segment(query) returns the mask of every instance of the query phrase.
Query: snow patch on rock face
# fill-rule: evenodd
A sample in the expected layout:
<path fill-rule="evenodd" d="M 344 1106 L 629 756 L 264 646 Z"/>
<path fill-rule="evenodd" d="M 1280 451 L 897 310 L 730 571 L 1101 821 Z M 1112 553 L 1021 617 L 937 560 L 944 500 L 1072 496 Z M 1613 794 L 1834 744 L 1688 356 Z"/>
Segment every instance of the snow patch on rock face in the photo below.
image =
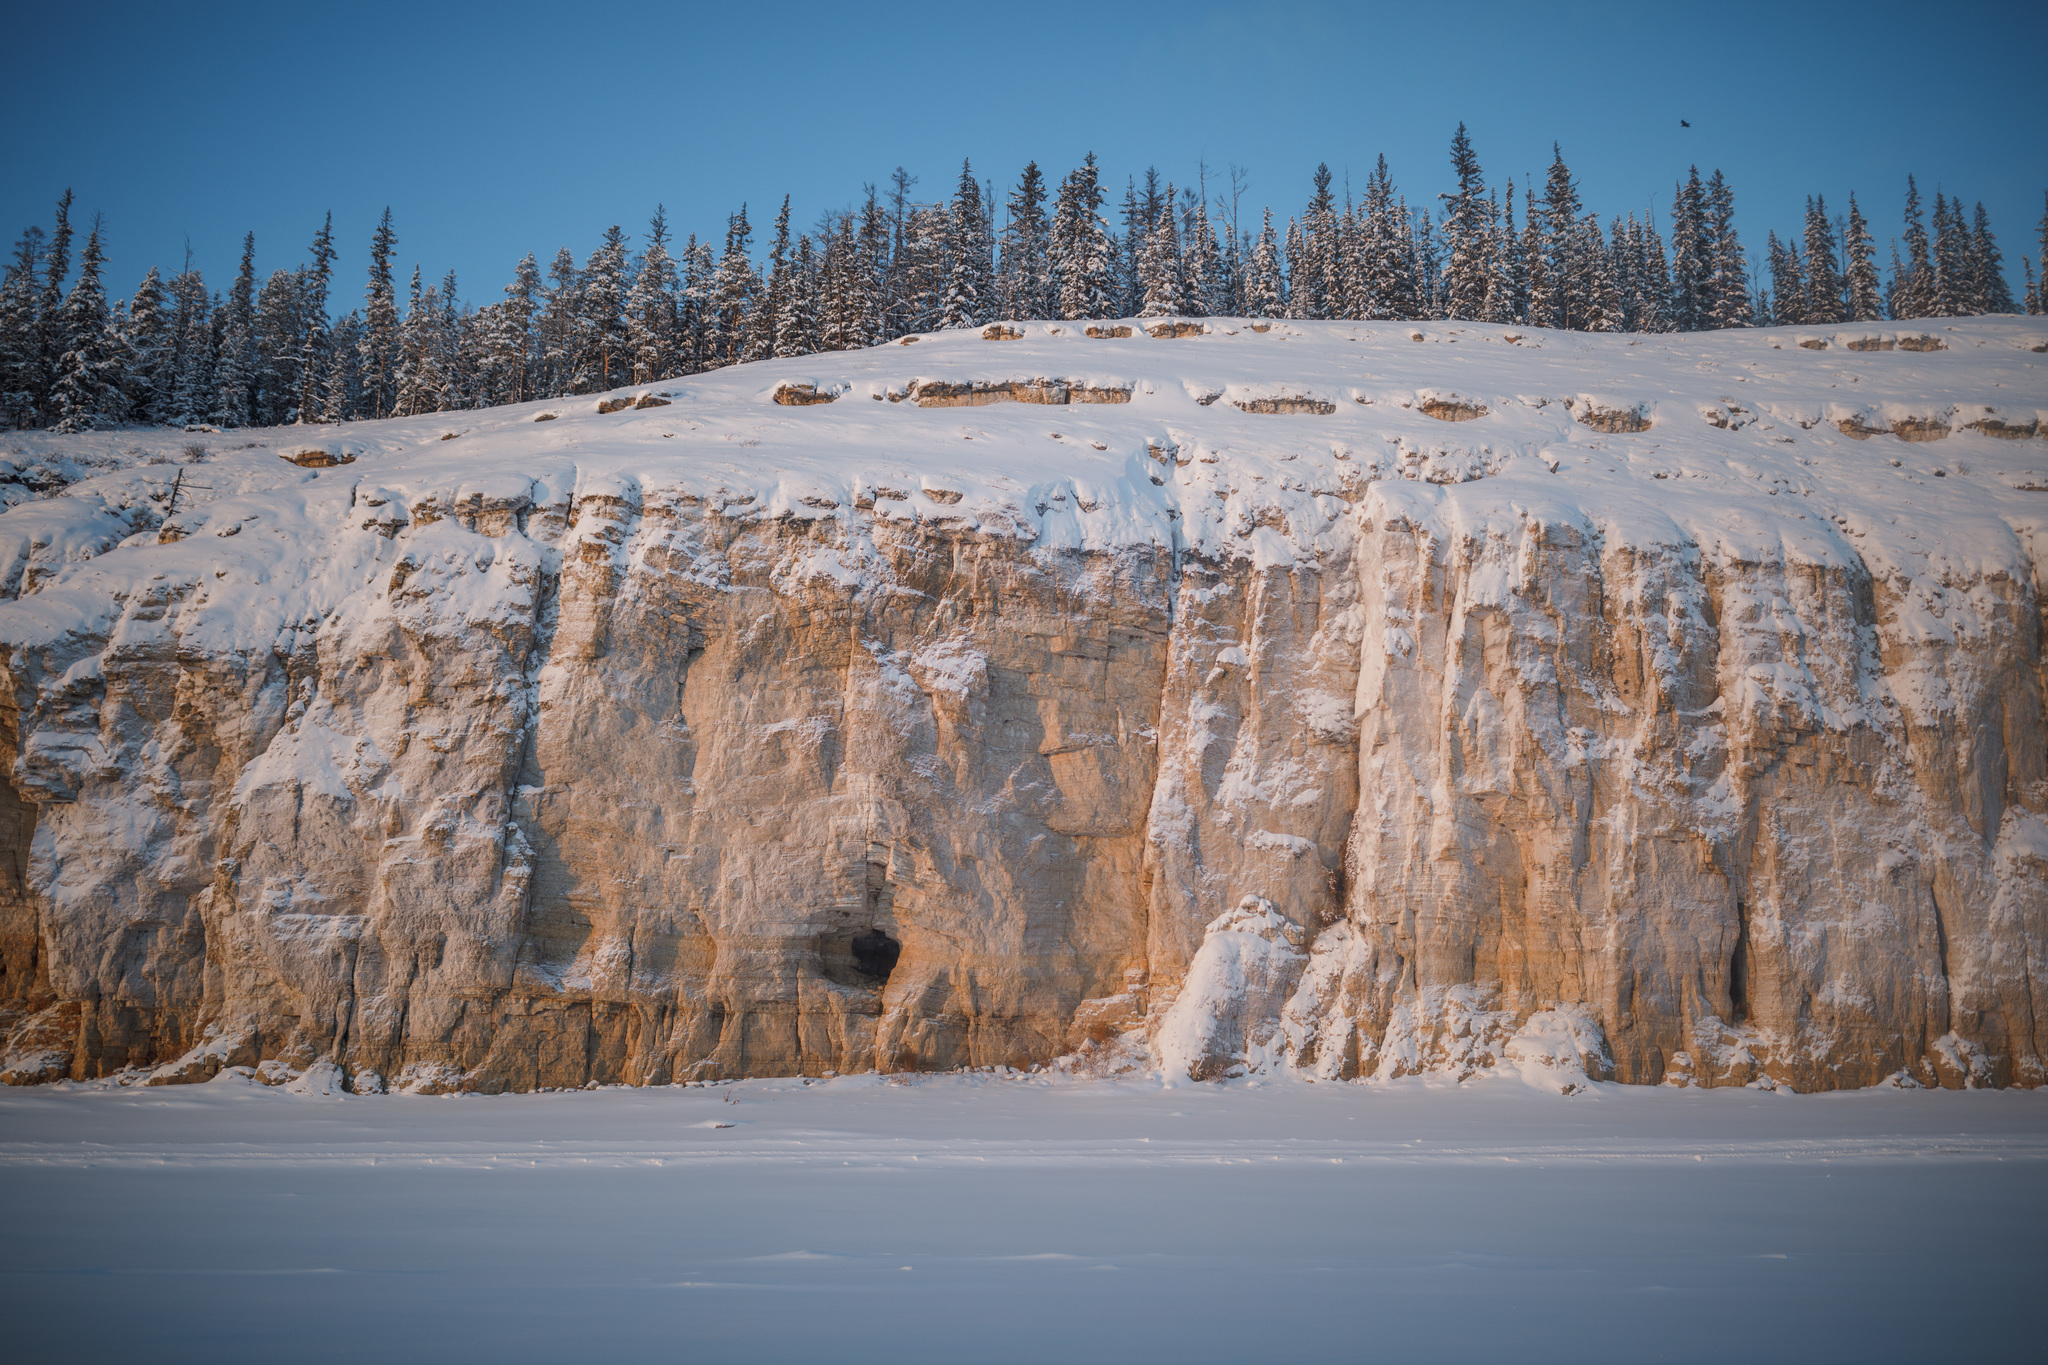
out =
<path fill-rule="evenodd" d="M 1505 1059 L 1519 1067 L 1525 1081 L 1537 1087 L 1573 1094 L 1590 1081 L 1606 1079 L 1611 1074 L 1613 1062 L 1600 1021 L 1584 1006 L 1562 1006 L 1531 1015 L 1508 1041 L 1504 1050 Z"/>
<path fill-rule="evenodd" d="M 1208 1080 L 1266 1070 L 1282 1059 L 1280 1015 L 1304 962 L 1298 929 L 1262 897 L 1250 896 L 1209 923 L 1177 997 L 1162 1018 L 1152 1043 L 1161 1070 L 1169 1077 Z"/>
<path fill-rule="evenodd" d="M 1515 1070 L 1531 1085 L 1568 1094 L 1613 1074 L 1613 1061 L 1599 1017 L 1583 1004 L 1558 1004 L 1517 1017 L 1516 1012 L 1499 1008 L 1499 983 L 1475 982 L 1423 990 L 1396 1003 L 1384 1021 L 1373 1018 L 1373 998 L 1386 983 L 1372 980 L 1378 967 L 1367 936 L 1349 921 L 1327 928 L 1313 943 L 1297 987 L 1283 1009 L 1279 1025 L 1288 1062 L 1295 1072 L 1311 1080 L 1391 1080 L 1422 1073 L 1446 1074 L 1459 1081 L 1500 1066 Z"/>

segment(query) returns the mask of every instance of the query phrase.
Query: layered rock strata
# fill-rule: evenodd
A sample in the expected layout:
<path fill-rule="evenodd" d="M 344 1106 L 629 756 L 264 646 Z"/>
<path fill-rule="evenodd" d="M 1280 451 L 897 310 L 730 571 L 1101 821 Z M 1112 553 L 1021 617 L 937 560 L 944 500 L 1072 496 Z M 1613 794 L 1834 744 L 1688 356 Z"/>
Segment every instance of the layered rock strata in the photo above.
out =
<path fill-rule="evenodd" d="M 1474 1069 L 1529 1057 L 1588 1078 L 1707 1085 L 2040 1084 L 2048 1027 L 2048 735 L 2044 735 L 2042 557 L 2031 524 L 1988 514 L 1969 522 L 1970 552 L 1925 556 L 1845 512 L 1700 524 L 1655 505 L 1541 496 L 1559 457 L 1520 458 L 1508 479 L 1494 454 L 1441 485 L 1391 460 L 1290 503 L 1219 503 L 1214 534 L 1076 546 L 935 489 L 916 515 L 884 516 L 872 492 L 764 502 L 621 475 L 423 481 L 402 498 L 337 467 L 287 490 L 311 550 L 272 549 L 263 628 L 225 605 L 229 568 L 81 575 L 22 599 L 0 621 L 0 753 L 0 1019 L 9 1082 L 132 1073 L 179 1082 L 246 1065 L 278 1078 L 329 1062 L 357 1088 L 481 1089 L 1032 1064 L 1121 1048 L 1198 1079 L 1282 1065 L 1326 1080 Z M 1200 474 L 1201 445 L 1184 434 L 1131 456 L 1153 483 Z M 192 523 L 237 548 L 267 533 L 254 515 Z"/>

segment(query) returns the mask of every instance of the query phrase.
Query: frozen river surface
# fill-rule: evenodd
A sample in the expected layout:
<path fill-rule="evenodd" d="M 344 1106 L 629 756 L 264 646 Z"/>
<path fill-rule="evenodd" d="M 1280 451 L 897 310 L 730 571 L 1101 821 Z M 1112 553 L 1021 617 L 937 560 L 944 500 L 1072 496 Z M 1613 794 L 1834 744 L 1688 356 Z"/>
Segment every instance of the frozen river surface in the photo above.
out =
<path fill-rule="evenodd" d="M 1463 1084 L 1182 1086 L 967 1076 L 475 1097 L 300 1096 L 234 1079 L 174 1089 L 56 1087 L 0 1094 L 1 1356 L 14 1361 L 861 1362 L 1430 1362 L 2039 1361 L 2048 1351 L 2039 1309 L 2048 1276 L 2048 1092 L 1784 1094 L 1597 1087 L 1567 1099 L 1504 1076 Z"/>

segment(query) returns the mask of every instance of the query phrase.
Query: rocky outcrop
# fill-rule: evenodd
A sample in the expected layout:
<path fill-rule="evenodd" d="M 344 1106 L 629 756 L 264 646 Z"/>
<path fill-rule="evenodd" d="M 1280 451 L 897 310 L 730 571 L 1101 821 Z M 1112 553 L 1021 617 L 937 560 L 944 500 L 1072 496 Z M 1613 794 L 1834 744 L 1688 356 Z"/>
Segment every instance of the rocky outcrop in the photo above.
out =
<path fill-rule="evenodd" d="M 1235 398 L 1231 400 L 1232 405 L 1245 413 L 1275 415 L 1297 415 L 1302 414 L 1326 416 L 1336 412 L 1336 405 L 1332 402 L 1312 395 L 1280 394 L 1281 395 Z"/>
<path fill-rule="evenodd" d="M 1930 1084 L 2041 1082 L 2043 1038 L 2037 985 L 2048 912 L 2037 862 L 2047 852 L 2037 587 L 2020 544 L 2003 546 L 2009 566 L 1962 588 L 1985 608 L 1982 627 L 1961 640 L 1922 632 L 1927 602 L 1882 564 L 1800 565 L 1795 554 L 1713 554 L 1683 541 L 1613 545 L 1591 524 L 1500 523 L 1449 537 L 1411 498 L 1388 498 L 1360 546 L 1364 611 L 1376 623 L 1360 668 L 1361 803 L 1350 833 L 1345 917 L 1314 945 L 1322 963 L 1292 1007 L 1325 1075 L 1388 1074 L 1457 1062 L 1476 1045 L 1498 1054 L 1533 1014 L 1564 1008 L 1599 1024 L 1619 1080 L 1741 1083 L 1764 1077 L 1805 1090 L 1867 1084 L 1901 1071 Z"/>
<path fill-rule="evenodd" d="M 1640 407 L 1629 407 L 1610 404 L 1594 398 L 1582 397 L 1577 400 L 1577 420 L 1582 424 L 1597 431 L 1610 434 L 1633 434 L 1649 430 L 1652 424 L 1649 414 Z"/>
<path fill-rule="evenodd" d="M 1303 885 L 1296 913 L 1327 913 L 1334 877 L 1299 827 L 1333 860 L 1341 837 L 1349 762 L 1309 761 L 1291 707 L 1247 702 L 1252 677 L 1294 691 L 1299 637 L 1323 626 L 1319 580 L 1282 574 L 1257 582 L 1155 554 L 1035 556 L 1009 538 L 758 520 L 617 487 L 556 504 L 422 499 L 369 592 L 332 618 L 308 621 L 263 656 L 193 661 L 173 619 L 177 589 L 121 605 L 105 634 L 12 659 L 14 718 L 35 730 L 18 779 L 44 811 L 34 839 L 42 897 L 9 901 L 8 978 L 19 1052 L 68 1029 L 60 1075 L 169 1064 L 178 1080 L 271 1057 L 301 1068 L 324 1056 L 377 1081 L 489 1089 L 712 1076 L 1027 1063 L 1064 1052 L 1076 1010 L 1186 965 L 1207 883 Z M 1223 763 L 1236 784 L 1263 783 L 1273 747 L 1302 778 L 1343 777 L 1304 815 L 1300 791 L 1215 793 Z M 1343 659 L 1311 717 L 1348 761 Z M 862 941 L 878 934 L 900 955 L 879 976 L 856 961 Z M 1159 792 L 1161 733 L 1176 739 L 1171 804 Z M 1198 631 L 1173 631 L 1174 597 L 1189 602 Z M 392 525 L 380 508 L 358 507 L 364 535 Z"/>
<path fill-rule="evenodd" d="M 1010 402 L 1040 405 L 1096 404 L 1118 404 L 1130 402 L 1130 388 L 1126 385 L 1105 385 L 1039 377 L 1019 380 L 956 382 L 928 379 L 914 381 L 903 392 L 920 407 L 968 407 Z"/>
<path fill-rule="evenodd" d="M 1365 444 L 1345 422 L 1403 422 L 1397 405 L 1330 404 L 1331 374 L 1233 387 L 1198 378 L 897 380 L 746 382 L 748 426 L 698 435 L 712 476 L 659 480 L 555 453 L 591 429 L 682 447 L 710 401 L 682 391 L 534 433 L 526 409 L 456 445 L 543 439 L 525 473 L 454 455 L 401 483 L 370 443 L 347 470 L 264 467 L 262 498 L 180 511 L 175 527 L 100 488 L 7 513 L 17 565 L 0 635 L 0 1081 L 134 1074 L 173 1084 L 240 1066 L 273 1083 L 435 1091 L 1041 1063 L 1078 1051 L 1207 1079 L 1278 1067 L 1333 1081 L 1514 1065 L 1578 1083 L 2039 1085 L 2048 1041 L 2048 756 L 2039 521 L 1980 501 L 1835 435 L 1901 434 L 1897 418 L 1809 415 L 1827 439 L 1935 510 L 1940 544 L 1797 483 L 1816 454 L 1764 464 L 1808 424 L 1684 391 L 1657 400 L 1704 414 L 1629 447 L 1661 405 L 1467 399 L 1490 444 L 1468 452 L 1416 446 L 1436 412 Z M 824 449 L 837 420 L 941 437 L 968 457 L 759 489 L 717 482 L 771 421 Z M 1703 455 L 1663 458 L 1655 441 L 1739 441 L 1721 516 L 1700 517 Z M 917 409 L 1043 402 L 1120 395 L 1049 434 L 1025 406 L 953 415 Z M 1005 503 L 969 474 L 1074 460 Z M 2017 452 L 1982 418 L 1942 452 Z M 1286 442 L 1256 463 L 1227 445 Z"/>
<path fill-rule="evenodd" d="M 205 654 L 180 637 L 176 584 L 124 601 L 102 631 L 9 658 L 17 779 L 0 800 L 10 1080 L 169 1065 L 172 1080 L 272 1058 L 433 1089 L 1037 1063 L 1086 1034 L 1153 1021 L 1166 1063 L 1206 1077 L 1279 1056 L 1331 1078 L 1479 1065 L 1506 1055 L 1529 1019 L 1563 1010 L 1618 1080 L 1859 1085 L 1902 1071 L 1931 1083 L 2039 1082 L 2044 774 L 2038 589 L 2016 542 L 2011 573 L 1953 586 L 1988 613 L 1980 635 L 1937 643 L 1906 627 L 1926 608 L 1880 566 L 1816 571 L 1669 543 L 1611 544 L 1591 525 L 1523 520 L 1445 534 L 1434 503 L 1398 484 L 1361 502 L 1352 555 L 1268 570 L 1155 553 L 1044 554 L 1004 537 L 758 518 L 620 485 L 551 504 L 523 497 L 418 502 L 368 591 L 255 656 Z M 897 954 L 881 972 L 859 959 L 864 941 Z M 352 513 L 381 542 L 378 508 Z"/>

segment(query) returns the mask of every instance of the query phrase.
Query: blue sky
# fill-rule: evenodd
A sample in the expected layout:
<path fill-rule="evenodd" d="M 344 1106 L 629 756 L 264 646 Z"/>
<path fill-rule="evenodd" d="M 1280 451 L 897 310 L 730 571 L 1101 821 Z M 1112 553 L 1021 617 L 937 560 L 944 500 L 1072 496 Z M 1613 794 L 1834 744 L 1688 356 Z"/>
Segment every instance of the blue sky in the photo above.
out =
<path fill-rule="evenodd" d="M 1412 202 L 1445 188 L 1450 133 L 1465 120 L 1491 183 L 1543 170 L 1554 138 L 1602 214 L 1668 207 L 1673 182 L 1691 162 L 1730 175 L 1746 243 L 1798 226 L 1805 194 L 1819 190 L 1838 209 L 1854 188 L 1881 243 L 1897 229 L 1905 175 L 1987 204 L 2017 287 L 2020 255 L 2033 256 L 2048 174 L 2048 6 L 2038 4 L 1262 4 L 550 5 L 421 3 L 398 5 L 80 4 L 9 7 L 10 78 L 0 90 L 10 134 L 0 225 L 9 242 L 71 185 L 83 220 L 105 214 L 113 288 L 127 293 L 151 263 L 174 269 L 189 245 L 212 283 L 226 285 L 245 230 L 255 231 L 261 270 L 298 263 L 324 211 L 334 210 L 343 305 L 357 297 L 377 214 L 392 206 L 404 268 L 457 269 L 465 298 L 494 299 L 520 254 L 587 253 L 612 221 L 638 236 L 657 200 L 680 231 L 715 235 L 743 200 L 759 230 L 787 192 L 802 225 L 904 164 L 926 198 L 949 192 L 963 156 L 1005 189 L 1028 158 L 1056 179 L 1092 148 L 1114 187 L 1150 163 L 1185 185 L 1201 162 L 1248 171 L 1245 214 L 1298 212 L 1319 159 L 1359 186 L 1380 152 Z"/>

